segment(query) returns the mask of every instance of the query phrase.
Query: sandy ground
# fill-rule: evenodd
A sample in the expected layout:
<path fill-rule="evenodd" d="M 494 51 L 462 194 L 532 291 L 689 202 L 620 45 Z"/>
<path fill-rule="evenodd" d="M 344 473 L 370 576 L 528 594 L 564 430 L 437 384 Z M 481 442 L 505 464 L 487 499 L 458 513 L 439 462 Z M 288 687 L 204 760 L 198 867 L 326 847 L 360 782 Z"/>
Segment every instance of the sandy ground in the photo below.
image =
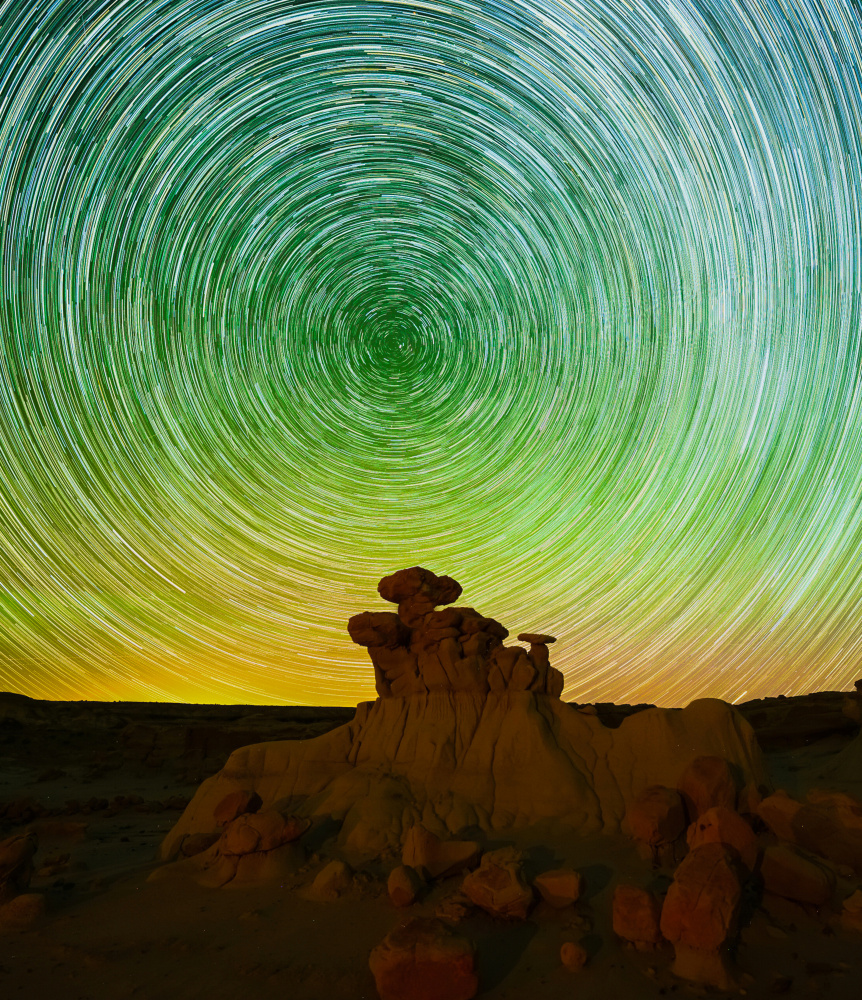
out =
<path fill-rule="evenodd" d="M 0 996 L 76 1000 L 255 997 L 300 1000 L 374 1000 L 377 995 L 367 962 L 369 952 L 404 915 L 387 900 L 384 862 L 359 865 L 353 890 L 327 904 L 303 899 L 302 891 L 326 861 L 327 845 L 310 858 L 298 853 L 296 870 L 281 883 L 263 888 L 206 889 L 164 881 L 148 882 L 157 846 L 202 778 L 220 768 L 231 748 L 261 738 L 307 738 L 340 724 L 350 712 L 249 708 L 166 712 L 155 707 L 43 711 L 7 704 L 0 726 L 0 804 L 30 799 L 39 815 L 0 820 L 0 836 L 33 828 L 40 839 L 31 891 L 45 894 L 47 913 L 32 929 L 0 934 Z M 482 915 L 471 915 L 457 926 L 476 942 L 482 998 L 498 1000 L 719 995 L 670 974 L 671 948 L 645 954 L 620 946 L 611 929 L 611 895 L 617 882 L 651 880 L 656 887 L 669 884 L 671 871 L 651 870 L 624 837 L 531 842 L 527 836 L 501 841 L 520 845 L 537 866 L 571 864 L 585 874 L 586 892 L 576 906 L 557 912 L 541 902 L 525 922 L 508 924 Z M 815 911 L 769 896 L 751 900 L 737 955 L 740 995 L 857 998 L 862 994 L 862 936 L 841 928 L 834 911 Z M 840 715 L 840 697 L 807 706 L 786 704 L 766 713 L 759 726 L 775 783 L 797 797 L 816 784 L 854 734 Z M 559 948 L 565 940 L 581 941 L 592 955 L 586 969 L 570 974 L 560 965 Z M 439 882 L 408 914 L 432 916 L 439 902 L 459 889 L 460 877 Z M 838 900 L 857 888 L 861 880 L 839 879 Z"/>

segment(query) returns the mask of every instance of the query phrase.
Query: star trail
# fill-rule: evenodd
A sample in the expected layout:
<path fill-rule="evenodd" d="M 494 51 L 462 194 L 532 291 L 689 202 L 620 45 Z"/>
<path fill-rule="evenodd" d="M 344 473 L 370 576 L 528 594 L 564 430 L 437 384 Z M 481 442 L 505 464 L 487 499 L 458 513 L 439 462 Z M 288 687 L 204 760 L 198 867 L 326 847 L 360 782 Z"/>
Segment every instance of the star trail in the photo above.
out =
<path fill-rule="evenodd" d="M 374 589 L 381 575 L 418 563 L 462 581 L 464 602 L 518 630 L 557 634 L 552 661 L 568 678 L 564 698 L 680 705 L 705 694 L 730 700 L 849 687 L 862 672 L 862 9 L 851 2 L 634 0 L 630 2 L 342 2 L 266 0 L 5 0 L 0 14 L 0 687 L 43 698 L 348 704 L 374 696 L 372 669 L 344 628 L 351 613 L 384 607 Z"/>

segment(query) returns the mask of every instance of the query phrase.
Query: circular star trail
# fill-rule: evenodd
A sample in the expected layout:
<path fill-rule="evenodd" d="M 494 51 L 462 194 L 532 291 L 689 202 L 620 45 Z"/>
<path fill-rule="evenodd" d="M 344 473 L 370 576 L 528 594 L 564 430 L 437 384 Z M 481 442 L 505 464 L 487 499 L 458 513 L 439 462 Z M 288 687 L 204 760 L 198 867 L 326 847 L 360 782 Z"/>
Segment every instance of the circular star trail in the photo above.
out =
<path fill-rule="evenodd" d="M 383 574 L 418 563 L 463 582 L 464 600 L 517 631 L 552 631 L 568 699 L 684 703 L 703 694 L 734 700 L 847 686 L 861 673 L 862 425 L 859 306 L 862 301 L 862 31 L 858 3 L 712 2 L 306 2 L 302 0 L 6 0 L 0 21 L 0 685 L 38 697 L 345 704 L 374 695 L 371 665 L 345 634 L 349 614 L 382 606 L 374 587 Z"/>

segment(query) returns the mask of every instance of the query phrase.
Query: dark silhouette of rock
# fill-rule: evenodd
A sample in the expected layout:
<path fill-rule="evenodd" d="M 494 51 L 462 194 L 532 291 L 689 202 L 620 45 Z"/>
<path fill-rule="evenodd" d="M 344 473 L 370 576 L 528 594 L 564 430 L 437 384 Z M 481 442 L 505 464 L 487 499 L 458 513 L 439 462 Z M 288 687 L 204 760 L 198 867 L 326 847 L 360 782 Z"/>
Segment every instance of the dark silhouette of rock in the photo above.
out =
<path fill-rule="evenodd" d="M 38 838 L 32 833 L 12 835 L 0 842 L 0 903 L 6 903 L 24 891 L 29 885 L 34 872 L 33 858 L 38 846 Z"/>

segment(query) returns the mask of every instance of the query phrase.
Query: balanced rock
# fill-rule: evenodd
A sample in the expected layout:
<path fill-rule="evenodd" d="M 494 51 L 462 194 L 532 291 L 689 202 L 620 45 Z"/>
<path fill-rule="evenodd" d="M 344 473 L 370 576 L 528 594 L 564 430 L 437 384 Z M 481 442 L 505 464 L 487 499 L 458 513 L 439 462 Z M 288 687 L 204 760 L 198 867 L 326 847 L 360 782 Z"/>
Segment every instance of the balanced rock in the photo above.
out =
<path fill-rule="evenodd" d="M 626 822 L 632 835 L 655 860 L 662 849 L 674 843 L 682 835 L 686 825 L 685 811 L 680 793 L 674 789 L 668 788 L 662 785 L 652 785 L 639 794 L 629 806 L 626 813 Z"/>
<path fill-rule="evenodd" d="M 221 771 L 203 783 L 160 848 L 162 860 L 176 859 L 186 836 L 212 832 L 214 809 L 232 792 L 254 789 L 266 807 L 334 826 L 339 850 L 370 857 L 401 850 L 410 829 L 420 824 L 446 842 L 541 825 L 568 835 L 617 834 L 631 800 L 651 785 L 673 786 L 686 763 L 699 756 L 718 756 L 731 762 L 743 780 L 767 786 L 766 770 L 753 730 L 730 704 L 701 698 L 682 710 L 649 709 L 627 717 L 618 728 L 606 728 L 597 715 L 586 715 L 561 702 L 562 675 L 520 646 L 505 646 L 506 628 L 470 607 L 434 608 L 460 591 L 456 582 L 416 567 L 382 581 L 381 592 L 390 600 L 425 603 L 425 613 L 408 621 L 390 612 L 368 612 L 351 619 L 349 628 L 355 640 L 368 648 L 379 698 L 359 705 L 351 722 L 314 739 L 257 743 L 234 751 Z M 404 864 L 424 863 L 404 856 Z"/>
<path fill-rule="evenodd" d="M 677 786 L 683 798 L 691 821 L 696 819 L 710 808 L 719 806 L 736 811 L 737 801 L 737 787 L 729 763 L 725 758 L 714 755 L 703 755 L 695 758 L 684 770 L 678 781 Z"/>
<path fill-rule="evenodd" d="M 660 927 L 661 907 L 655 894 L 646 889 L 627 884 L 618 884 L 614 891 L 612 907 L 613 932 L 623 940 L 632 944 L 639 950 L 648 950 L 659 946 L 663 940 Z"/>
<path fill-rule="evenodd" d="M 735 849 L 749 872 L 753 871 L 757 862 L 759 851 L 758 841 L 751 827 L 739 814 L 725 807 L 717 806 L 705 811 L 689 826 L 686 839 L 691 850 L 707 843 L 720 843 Z"/>
<path fill-rule="evenodd" d="M 544 872 L 537 876 L 533 881 L 534 886 L 539 892 L 545 902 L 556 909 L 562 909 L 576 902 L 583 891 L 584 882 L 583 877 L 578 871 L 570 868 L 562 868 Z"/>
<path fill-rule="evenodd" d="M 397 604 L 399 617 L 406 626 L 413 627 L 418 624 L 439 605 L 449 604 L 458 599 L 462 591 L 461 585 L 449 576 L 439 576 L 428 570 L 418 566 L 402 570 L 383 578 L 378 585 L 378 592 L 383 599 Z"/>
<path fill-rule="evenodd" d="M 402 852 L 402 863 L 415 869 L 425 868 L 432 878 L 445 877 L 475 866 L 478 862 L 481 852 L 480 846 L 476 841 L 443 840 L 432 833 L 420 824 L 414 824 L 407 833 Z"/>
<path fill-rule="evenodd" d="M 423 882 L 416 870 L 411 866 L 403 864 L 394 868 L 388 877 L 387 888 L 390 901 L 398 908 L 412 905 L 416 900 L 423 886 Z"/>
<path fill-rule="evenodd" d="M 470 1000 L 478 993 L 479 983 L 475 965 L 475 952 L 471 942 L 454 931 L 451 926 L 440 920 L 416 918 L 395 928 L 371 951 L 369 965 L 381 1000 Z"/>
<path fill-rule="evenodd" d="M 829 902 L 835 890 L 835 878 L 830 870 L 805 857 L 789 845 L 772 845 L 765 848 L 760 871 L 765 890 L 781 897 L 816 906 L 823 906 Z"/>
<path fill-rule="evenodd" d="M 521 865 L 516 853 L 507 848 L 484 854 L 480 867 L 466 876 L 462 884 L 462 892 L 473 903 L 494 917 L 506 919 L 525 920 L 534 901 L 533 889 L 524 881 Z"/>
<path fill-rule="evenodd" d="M 684 978 L 725 989 L 730 988 L 733 982 L 727 963 L 727 944 L 736 931 L 742 892 L 742 869 L 733 853 L 720 843 L 707 843 L 690 852 L 678 868 L 663 905 L 660 924 L 661 933 L 675 946 L 674 973 Z"/>
<path fill-rule="evenodd" d="M 17 834 L 0 841 L 0 904 L 12 899 L 28 887 L 34 872 L 33 857 L 37 848 L 38 841 L 35 833 L 30 832 L 22 834 Z"/>

